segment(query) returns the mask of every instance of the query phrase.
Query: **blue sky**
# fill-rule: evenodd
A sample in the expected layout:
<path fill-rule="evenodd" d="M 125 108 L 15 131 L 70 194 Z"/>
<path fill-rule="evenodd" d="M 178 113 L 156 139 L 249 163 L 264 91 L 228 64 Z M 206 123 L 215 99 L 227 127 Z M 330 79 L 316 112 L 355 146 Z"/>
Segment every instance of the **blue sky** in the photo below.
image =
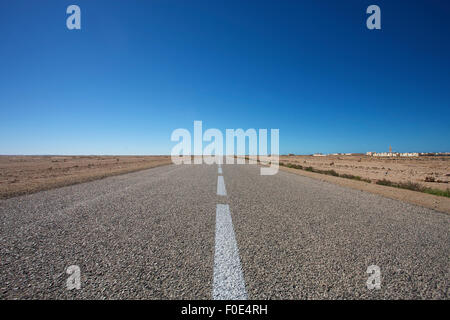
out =
<path fill-rule="evenodd" d="M 314 153 L 385 151 L 392 145 L 395 151 L 450 151 L 450 34 L 449 21 L 450 3 L 446 1 L 253 1 L 237 0 L 218 1 L 124 0 L 110 1 L 74 0 L 34 1 L 0 1 L 0 154 L 168 154 L 175 143 L 170 141 L 171 132 L 178 127 L 193 130 L 193 120 L 202 120 L 204 129 L 211 128 L 276 128 L 280 129 L 280 153 Z M 72 3 L 81 7 L 82 30 L 66 29 L 66 9 Z M 366 29 L 366 7 L 372 4 L 380 5 L 382 30 Z"/>

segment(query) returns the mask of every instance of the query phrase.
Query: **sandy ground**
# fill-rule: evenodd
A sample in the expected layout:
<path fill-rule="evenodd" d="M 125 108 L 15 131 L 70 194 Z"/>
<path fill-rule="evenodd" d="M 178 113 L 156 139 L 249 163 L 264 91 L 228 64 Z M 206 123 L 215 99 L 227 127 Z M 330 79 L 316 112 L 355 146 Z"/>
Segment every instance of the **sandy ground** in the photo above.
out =
<path fill-rule="evenodd" d="M 450 157 L 437 157 L 393 158 L 383 158 L 364 156 L 324 156 L 320 157 L 308 156 L 280 156 L 280 162 L 287 163 L 298 164 L 324 170 L 334 170 L 339 173 L 356 175 L 361 177 L 370 179 L 374 182 L 378 180 L 385 179 L 395 182 L 406 182 L 410 181 L 422 184 L 427 187 L 444 190 L 450 187 Z M 435 182 L 425 182 L 426 177 L 433 178 Z"/>
<path fill-rule="evenodd" d="M 280 170 L 285 171 L 323 181 L 325 181 L 342 186 L 351 188 L 376 194 L 393 199 L 421 206 L 445 213 L 450 214 L 450 198 L 421 192 L 414 191 L 371 183 L 338 177 L 296 169 L 284 167 L 280 166 Z"/>
<path fill-rule="evenodd" d="M 0 199 L 9 198 L 15 196 L 49 189 L 102 178 L 109 176 L 155 167 L 172 163 L 170 156 L 0 156 Z"/>
<path fill-rule="evenodd" d="M 281 170 L 287 171 L 351 188 L 377 194 L 394 199 L 422 206 L 450 214 L 450 198 L 414 191 L 375 184 L 376 180 L 386 179 L 395 182 L 406 182 L 410 181 L 418 183 L 431 188 L 445 190 L 450 187 L 449 181 L 450 171 L 450 157 L 428 157 L 388 159 L 363 156 L 326 156 L 322 157 L 304 156 L 281 156 L 279 161 L 285 164 L 290 163 L 305 166 L 310 166 L 316 169 L 327 170 L 334 170 L 341 174 L 350 174 L 373 180 L 369 183 L 301 170 L 280 166 Z M 426 177 L 433 177 L 436 182 L 425 182 Z"/>
<path fill-rule="evenodd" d="M 0 156 L 0 200 L 16 196 L 102 178 L 113 175 L 131 172 L 164 165 L 171 164 L 170 156 Z M 324 170 L 334 170 L 339 173 L 345 173 L 359 176 L 370 179 L 374 182 L 383 178 L 395 182 L 405 182 L 410 181 L 420 183 L 428 187 L 445 190 L 450 187 L 450 157 L 429 157 L 386 159 L 363 156 L 327 156 L 323 157 L 303 156 L 280 156 L 280 162 L 298 164 Z M 413 191 L 389 187 L 315 173 L 282 167 L 281 169 L 362 190 L 383 195 L 392 198 L 420 205 L 440 211 L 450 213 L 450 199 Z M 426 177 L 433 177 L 436 182 L 425 182 Z"/>

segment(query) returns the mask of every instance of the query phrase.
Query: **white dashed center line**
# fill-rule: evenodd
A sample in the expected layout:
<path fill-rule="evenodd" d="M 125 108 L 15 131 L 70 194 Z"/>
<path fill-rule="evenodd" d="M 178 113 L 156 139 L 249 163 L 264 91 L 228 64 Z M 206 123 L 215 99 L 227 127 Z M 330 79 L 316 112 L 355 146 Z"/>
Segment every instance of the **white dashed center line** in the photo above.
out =
<path fill-rule="evenodd" d="M 225 196 L 227 195 L 225 185 L 223 176 L 218 176 L 217 189 L 217 195 Z"/>
<path fill-rule="evenodd" d="M 241 266 L 238 249 L 232 222 L 229 206 L 225 204 L 217 204 L 216 213 L 215 251 L 214 260 L 213 298 L 216 300 L 244 300 L 248 298 L 247 295 L 243 273 Z"/>
<path fill-rule="evenodd" d="M 218 174 L 222 174 L 222 169 L 220 166 L 218 169 Z"/>

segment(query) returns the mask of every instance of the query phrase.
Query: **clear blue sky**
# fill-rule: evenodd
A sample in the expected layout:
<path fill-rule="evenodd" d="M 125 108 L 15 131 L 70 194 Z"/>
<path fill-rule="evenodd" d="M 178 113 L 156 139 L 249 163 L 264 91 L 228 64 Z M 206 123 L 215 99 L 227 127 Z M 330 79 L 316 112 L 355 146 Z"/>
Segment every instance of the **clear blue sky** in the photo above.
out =
<path fill-rule="evenodd" d="M 193 120 L 202 120 L 205 128 L 280 128 L 280 153 L 347 152 L 386 151 L 391 144 L 395 151 L 450 151 L 450 1 L 333 1 L 263 1 L 227 0 L 183 1 L 159 0 L 139 1 L 62 0 L 46 1 L 0 1 L 0 154 L 168 154 L 175 143 L 170 141 L 171 132 L 178 127 L 193 130 Z M 82 30 L 67 30 L 66 25 L 66 7 L 71 4 L 80 5 L 82 13 Z M 366 7 L 375 3 L 381 7 L 382 30 L 369 31 L 366 27 Z"/>

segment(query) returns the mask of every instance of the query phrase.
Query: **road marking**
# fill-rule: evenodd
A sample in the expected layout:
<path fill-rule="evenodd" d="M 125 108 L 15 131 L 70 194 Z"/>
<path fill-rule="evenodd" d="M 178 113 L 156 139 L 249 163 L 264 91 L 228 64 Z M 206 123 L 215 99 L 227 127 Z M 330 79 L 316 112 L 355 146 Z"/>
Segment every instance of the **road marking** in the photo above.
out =
<path fill-rule="evenodd" d="M 217 189 L 217 195 L 225 196 L 227 195 L 225 185 L 223 176 L 218 176 Z"/>
<path fill-rule="evenodd" d="M 243 300 L 248 298 L 245 286 L 245 283 L 240 261 L 239 253 L 232 222 L 229 206 L 225 204 L 217 204 L 216 213 L 215 251 L 214 260 L 213 300 Z"/>
<path fill-rule="evenodd" d="M 218 169 L 218 174 L 222 174 L 222 169 L 220 166 Z"/>

